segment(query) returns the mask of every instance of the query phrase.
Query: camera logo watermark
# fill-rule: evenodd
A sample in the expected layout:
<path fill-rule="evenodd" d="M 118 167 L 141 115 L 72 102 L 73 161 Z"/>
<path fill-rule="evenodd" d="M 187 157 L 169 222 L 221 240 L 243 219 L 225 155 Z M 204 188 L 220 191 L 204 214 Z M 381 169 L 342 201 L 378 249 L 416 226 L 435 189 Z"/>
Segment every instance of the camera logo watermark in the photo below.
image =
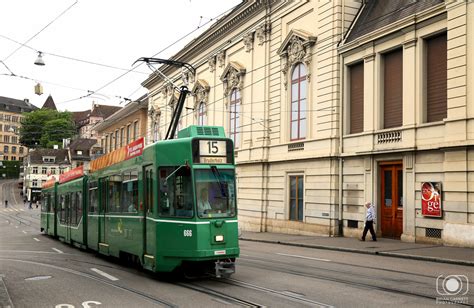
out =
<path fill-rule="evenodd" d="M 463 275 L 439 275 L 436 280 L 436 292 L 441 296 L 436 298 L 436 302 L 439 304 L 468 304 L 468 299 L 467 295 L 469 291 L 469 282 L 467 276 Z"/>

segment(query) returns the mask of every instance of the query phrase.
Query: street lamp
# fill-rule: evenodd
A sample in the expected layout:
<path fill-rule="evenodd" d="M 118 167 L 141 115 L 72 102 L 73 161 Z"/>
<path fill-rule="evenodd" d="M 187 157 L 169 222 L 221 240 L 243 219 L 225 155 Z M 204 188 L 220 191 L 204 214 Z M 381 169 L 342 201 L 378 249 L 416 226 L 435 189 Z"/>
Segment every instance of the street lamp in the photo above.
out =
<path fill-rule="evenodd" d="M 38 56 L 34 63 L 36 65 L 40 66 L 44 66 L 45 64 L 45 63 L 42 57 L 42 52 L 40 51 L 38 51 Z"/>

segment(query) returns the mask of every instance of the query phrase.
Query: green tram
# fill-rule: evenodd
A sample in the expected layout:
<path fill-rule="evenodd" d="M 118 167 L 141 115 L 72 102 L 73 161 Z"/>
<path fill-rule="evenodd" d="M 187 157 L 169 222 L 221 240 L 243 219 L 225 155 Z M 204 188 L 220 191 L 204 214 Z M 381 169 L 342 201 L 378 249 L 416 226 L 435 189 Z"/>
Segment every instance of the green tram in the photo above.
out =
<path fill-rule="evenodd" d="M 41 219 L 41 231 L 62 241 L 83 248 L 93 250 L 101 254 L 120 258 L 140 264 L 143 268 L 157 272 L 169 272 L 181 269 L 188 275 L 212 274 L 218 277 L 227 277 L 235 272 L 235 260 L 239 255 L 235 170 L 232 139 L 226 138 L 222 127 L 206 126 L 191 126 L 180 131 L 177 139 L 159 141 L 143 149 L 143 137 L 140 143 L 135 142 L 91 162 L 91 171 L 87 176 L 75 169 L 61 176 L 59 182 L 49 181 L 44 185 Z"/>

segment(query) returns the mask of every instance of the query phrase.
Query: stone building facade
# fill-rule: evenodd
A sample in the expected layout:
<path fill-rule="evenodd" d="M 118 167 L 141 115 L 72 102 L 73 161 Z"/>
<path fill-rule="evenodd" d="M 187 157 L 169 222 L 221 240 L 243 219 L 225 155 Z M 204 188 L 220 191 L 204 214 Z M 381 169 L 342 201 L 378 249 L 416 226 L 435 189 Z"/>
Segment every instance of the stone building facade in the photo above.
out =
<path fill-rule="evenodd" d="M 467 71 L 467 50 L 472 41 L 468 23 L 472 23 L 472 3 L 426 1 L 427 5 L 408 8 L 399 14 L 402 5 L 425 2 L 402 1 L 384 2 L 387 6 L 374 8 L 375 1 L 269 1 L 244 1 L 209 29 L 178 52 L 173 59 L 191 63 L 196 69 L 196 75 L 167 66 L 159 69 L 179 86 L 187 83 L 191 92 L 180 120 L 181 128 L 192 124 L 224 126 L 228 136 L 234 140 L 237 169 L 239 224 L 245 230 L 299 234 L 359 236 L 364 222 L 364 204 L 368 199 L 375 203 L 379 221 L 378 232 L 385 236 L 409 241 L 426 240 L 455 244 L 446 231 L 450 222 L 457 224 L 451 230 L 467 230 L 472 224 L 472 190 L 468 165 L 471 159 L 472 130 L 468 105 L 468 78 L 456 75 Z M 443 31 L 443 24 L 450 38 L 450 24 L 457 33 L 446 53 L 457 59 L 448 62 L 447 95 L 447 120 L 425 123 L 422 102 L 425 98 L 417 82 L 424 73 L 419 67 L 423 52 L 420 46 L 425 36 Z M 169 83 L 153 74 L 141 84 L 149 90 L 148 142 L 156 140 L 165 134 L 178 94 Z M 381 120 L 384 113 L 380 107 L 381 63 L 389 62 L 383 53 L 398 48 L 403 51 L 403 92 L 392 91 L 391 97 L 400 104 L 386 109 L 387 125 Z M 436 221 L 419 217 L 420 186 L 423 181 L 443 182 L 444 216 Z M 381 203 L 383 193 L 388 193 L 388 188 L 383 191 L 381 173 L 389 170 L 393 176 L 390 181 L 402 180 L 397 198 L 402 211 L 392 213 L 392 225 L 401 218 L 401 230 L 388 232 L 380 227 L 387 212 Z M 352 114 L 362 132 L 350 133 L 349 76 L 358 62 L 363 62 L 363 85 L 362 114 Z M 390 24 L 381 25 L 382 13 L 389 17 Z M 441 239 L 425 236 L 426 228 L 436 236 L 440 233 Z M 399 118 L 389 118 L 393 111 Z M 393 79 L 401 76 L 386 74 Z"/>
<path fill-rule="evenodd" d="M 108 117 L 104 120 L 95 124 L 91 129 L 97 132 L 100 142 L 100 146 L 103 150 L 103 153 L 109 153 L 141 137 L 145 137 L 146 135 L 148 105 L 148 101 L 146 97 L 143 97 L 135 101 L 130 102 L 125 106 Z"/>
<path fill-rule="evenodd" d="M 368 1 L 361 9 L 356 21 L 339 48 L 342 66 L 342 116 L 341 127 L 343 134 L 341 148 L 342 164 L 342 196 L 344 221 L 349 221 L 352 227 L 360 226 L 365 211 L 360 205 L 365 200 L 373 200 L 377 203 L 378 221 L 378 231 L 384 236 L 391 236 L 408 241 L 426 241 L 474 247 L 474 108 L 473 99 L 474 81 L 469 76 L 468 63 L 474 62 L 474 4 L 468 1 L 440 1 L 397 1 L 390 4 L 380 1 Z M 425 195 L 423 183 L 434 183 L 441 198 L 441 213 L 435 217 L 423 213 L 423 199 L 430 199 L 432 194 Z M 357 236 L 360 230 L 347 228 L 344 233 Z"/>

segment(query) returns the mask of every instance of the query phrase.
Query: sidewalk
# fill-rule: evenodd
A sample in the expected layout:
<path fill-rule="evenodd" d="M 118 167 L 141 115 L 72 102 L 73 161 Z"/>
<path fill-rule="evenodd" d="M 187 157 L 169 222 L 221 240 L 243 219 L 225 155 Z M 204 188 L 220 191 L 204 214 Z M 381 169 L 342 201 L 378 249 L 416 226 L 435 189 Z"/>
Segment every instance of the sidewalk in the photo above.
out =
<path fill-rule="evenodd" d="M 364 242 L 360 241 L 356 238 L 340 237 L 326 237 L 295 235 L 273 233 L 263 232 L 265 233 L 243 231 L 240 239 L 246 241 L 250 241 L 270 243 L 276 243 L 286 245 L 340 251 L 358 253 L 413 259 L 444 263 L 474 266 L 474 249 L 470 248 L 448 247 L 448 246 L 425 244 L 403 242 L 396 240 L 380 238 L 375 242 L 368 240 Z"/>

